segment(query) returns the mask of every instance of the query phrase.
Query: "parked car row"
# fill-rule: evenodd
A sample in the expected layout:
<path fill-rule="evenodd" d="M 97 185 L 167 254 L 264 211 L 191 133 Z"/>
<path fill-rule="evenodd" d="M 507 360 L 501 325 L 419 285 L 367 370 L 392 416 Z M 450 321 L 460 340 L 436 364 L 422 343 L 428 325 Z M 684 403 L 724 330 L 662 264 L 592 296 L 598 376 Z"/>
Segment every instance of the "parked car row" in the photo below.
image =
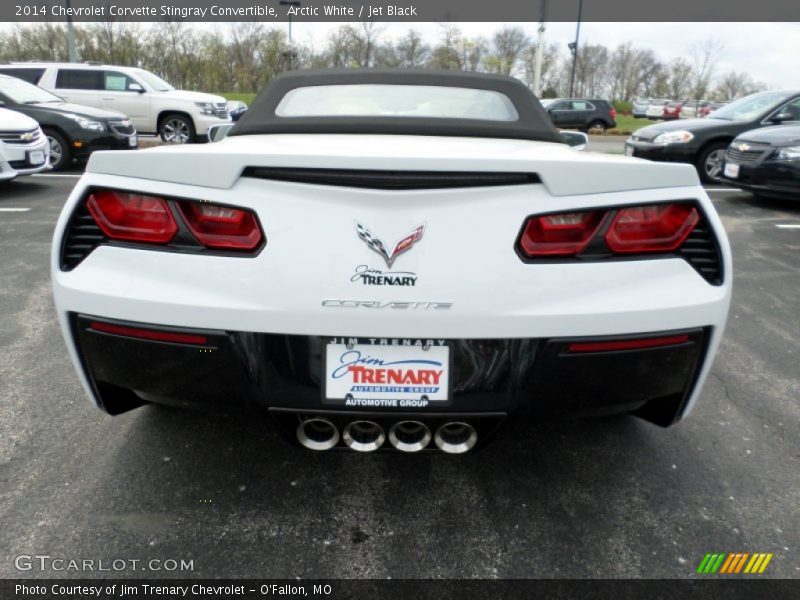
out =
<path fill-rule="evenodd" d="M 603 131 L 616 127 L 617 112 L 607 100 L 597 99 L 555 98 L 557 99 L 546 99 L 541 101 L 554 125 L 562 129 L 579 129 L 583 131 L 596 130 Z"/>
<path fill-rule="evenodd" d="M 707 100 L 676 100 L 644 98 L 634 100 L 632 114 L 635 118 L 647 118 L 653 120 L 669 120 L 705 117 L 728 103 L 724 102 L 714 102 Z"/>
<path fill-rule="evenodd" d="M 240 101 L 228 101 L 223 97 L 204 93 L 178 90 L 156 75 L 143 69 L 86 63 L 57 63 L 31 62 L 0 64 L 0 106 L 31 118 L 39 125 L 43 140 L 49 143 L 45 168 L 50 167 L 56 170 L 67 168 L 76 160 L 86 159 L 93 151 L 103 149 L 129 149 L 138 147 L 138 134 L 158 134 L 165 143 L 206 142 L 209 128 L 215 125 L 237 121 L 247 110 L 247 104 Z M 19 175 L 35 167 L 15 158 L 9 162 L 26 169 L 16 171 Z M 1 179 L 10 179 L 12 171 L 8 164 L 4 164 Z M 17 156 L 4 148 L 0 160 L 7 154 Z"/>
<path fill-rule="evenodd" d="M 705 118 L 658 123 L 638 130 L 625 142 L 626 155 L 660 161 L 693 163 L 705 184 L 722 180 L 761 195 L 800 198 L 800 90 L 789 91 L 770 91 L 753 94 L 722 107 Z"/>

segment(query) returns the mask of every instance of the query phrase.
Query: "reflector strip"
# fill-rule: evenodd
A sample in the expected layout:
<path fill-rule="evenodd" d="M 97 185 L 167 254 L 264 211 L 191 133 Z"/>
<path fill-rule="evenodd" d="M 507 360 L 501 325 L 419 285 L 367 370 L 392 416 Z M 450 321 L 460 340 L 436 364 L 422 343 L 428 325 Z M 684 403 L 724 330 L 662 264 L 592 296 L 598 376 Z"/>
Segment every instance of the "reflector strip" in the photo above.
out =
<path fill-rule="evenodd" d="M 91 330 L 105 333 L 134 338 L 183 344 L 204 345 L 208 344 L 206 336 L 174 332 L 142 329 L 123 326 L 100 322 L 93 322 L 89 325 Z"/>
<path fill-rule="evenodd" d="M 689 335 L 675 335 L 666 337 L 618 340 L 614 340 L 591 342 L 578 342 L 569 344 L 569 352 L 578 353 L 599 352 L 625 350 L 640 349 L 675 345 L 685 343 L 689 341 Z"/>

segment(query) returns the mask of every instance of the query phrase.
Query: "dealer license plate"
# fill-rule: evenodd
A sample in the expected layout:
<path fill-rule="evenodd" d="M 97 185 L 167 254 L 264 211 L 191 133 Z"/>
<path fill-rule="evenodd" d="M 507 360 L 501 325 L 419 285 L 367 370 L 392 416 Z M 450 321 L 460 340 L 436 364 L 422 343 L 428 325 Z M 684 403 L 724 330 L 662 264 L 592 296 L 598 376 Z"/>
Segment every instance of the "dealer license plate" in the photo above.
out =
<path fill-rule="evenodd" d="M 626 145 L 625 148 L 625 155 L 628 156 L 633 156 L 634 154 L 634 147 L 630 145 Z"/>
<path fill-rule="evenodd" d="M 33 151 L 28 151 L 28 164 L 33 166 L 37 166 L 42 165 L 45 161 L 45 156 L 43 150 L 37 150 Z"/>
<path fill-rule="evenodd" d="M 128 139 L 129 147 L 137 147 L 138 141 L 137 135 L 133 134 L 135 135 L 131 135 Z"/>
<path fill-rule="evenodd" d="M 444 340 L 337 338 L 333 338 L 326 344 L 325 357 L 325 403 L 366 408 L 419 408 L 447 405 L 449 398 L 449 373 L 450 349 Z"/>
<path fill-rule="evenodd" d="M 726 163 L 724 169 L 724 176 L 728 177 L 733 179 L 738 178 L 740 170 L 740 165 L 735 163 Z"/>

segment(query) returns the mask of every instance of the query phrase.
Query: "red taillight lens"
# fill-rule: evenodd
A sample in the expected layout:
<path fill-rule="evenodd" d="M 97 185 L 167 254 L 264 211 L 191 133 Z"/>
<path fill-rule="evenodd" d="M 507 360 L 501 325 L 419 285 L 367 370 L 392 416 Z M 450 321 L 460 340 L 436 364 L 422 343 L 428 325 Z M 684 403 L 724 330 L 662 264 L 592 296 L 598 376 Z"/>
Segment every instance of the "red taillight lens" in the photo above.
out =
<path fill-rule="evenodd" d="M 188 227 L 198 240 L 204 245 L 211 248 L 234 250 L 253 250 L 262 242 L 262 234 L 255 216 L 251 211 L 208 203 L 188 202 L 180 202 L 179 207 Z"/>
<path fill-rule="evenodd" d="M 87 208 L 105 235 L 112 239 L 163 244 L 168 243 L 173 237 L 178 229 L 167 204 L 163 198 L 120 191 L 96 190 L 87 199 Z"/>
<path fill-rule="evenodd" d="M 198 345 L 207 345 L 207 340 L 206 336 L 201 335 L 159 330 L 144 329 L 118 325 L 102 322 L 92 322 L 88 328 L 94 331 L 127 337 L 157 341 L 174 343 Z"/>
<path fill-rule="evenodd" d="M 605 241 L 611 251 L 617 253 L 667 252 L 677 249 L 687 237 L 699 220 L 699 214 L 693 206 L 688 204 L 667 204 L 622 208 L 614 219 L 605 235 Z"/>
<path fill-rule="evenodd" d="M 683 344 L 689 341 L 689 335 L 675 335 L 654 338 L 650 338 L 619 340 L 612 340 L 589 342 L 578 342 L 570 343 L 568 352 L 575 353 L 607 352 L 653 348 Z"/>
<path fill-rule="evenodd" d="M 616 109 L 612 107 L 610 110 L 610 115 L 612 119 L 616 119 L 617 115 L 617 113 Z"/>
<path fill-rule="evenodd" d="M 521 250 L 527 257 L 544 256 L 570 256 L 579 253 L 595 235 L 605 213 L 603 210 L 594 212 L 566 213 L 533 217 L 529 218 L 524 228 L 520 241 Z"/>

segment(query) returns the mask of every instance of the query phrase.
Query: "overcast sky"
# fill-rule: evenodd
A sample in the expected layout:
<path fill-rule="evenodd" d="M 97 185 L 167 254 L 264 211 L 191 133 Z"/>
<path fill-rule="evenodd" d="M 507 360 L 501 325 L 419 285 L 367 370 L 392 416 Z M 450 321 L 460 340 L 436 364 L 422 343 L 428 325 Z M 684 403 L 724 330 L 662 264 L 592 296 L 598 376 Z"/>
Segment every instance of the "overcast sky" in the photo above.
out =
<path fill-rule="evenodd" d="M 749 72 L 754 80 L 762 81 L 772 88 L 800 88 L 800 23 L 581 23 L 580 43 L 595 43 L 612 47 L 628 41 L 639 47 L 651 48 L 664 62 L 681 55 L 688 58 L 691 44 L 712 38 L 724 43 L 724 51 L 718 65 L 718 72 L 734 70 Z M 315 42 L 320 45 L 329 31 L 339 25 L 326 23 L 295 23 L 293 25 L 293 36 L 296 41 L 311 45 Z M 410 28 L 418 29 L 429 41 L 435 41 L 440 31 L 439 25 L 432 23 L 419 23 L 405 24 L 383 24 L 387 36 L 400 37 Z M 566 44 L 575 38 L 575 23 L 548 23 L 545 34 L 546 41 L 560 43 L 566 55 Z M 463 34 L 489 36 L 503 24 L 493 23 L 458 23 Z M 539 23 L 518 23 L 534 38 Z"/>

